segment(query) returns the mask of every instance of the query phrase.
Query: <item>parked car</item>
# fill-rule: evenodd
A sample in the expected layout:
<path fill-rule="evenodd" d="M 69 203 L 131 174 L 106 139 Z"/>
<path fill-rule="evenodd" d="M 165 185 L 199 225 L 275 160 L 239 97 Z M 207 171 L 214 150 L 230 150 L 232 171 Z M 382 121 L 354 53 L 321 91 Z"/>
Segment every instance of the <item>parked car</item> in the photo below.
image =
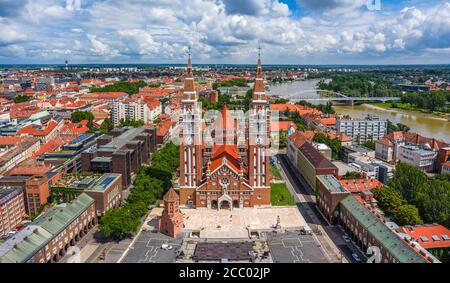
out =
<path fill-rule="evenodd" d="M 347 235 L 343 234 L 345 235 L 342 235 L 343 240 L 347 243 L 350 243 L 351 242 L 351 238 Z"/>
<path fill-rule="evenodd" d="M 166 244 L 162 244 L 161 248 L 165 250 L 171 250 L 173 247 L 170 245 Z"/>
<path fill-rule="evenodd" d="M 357 263 L 361 263 L 362 261 L 362 260 L 356 253 L 352 253 L 352 256 Z"/>

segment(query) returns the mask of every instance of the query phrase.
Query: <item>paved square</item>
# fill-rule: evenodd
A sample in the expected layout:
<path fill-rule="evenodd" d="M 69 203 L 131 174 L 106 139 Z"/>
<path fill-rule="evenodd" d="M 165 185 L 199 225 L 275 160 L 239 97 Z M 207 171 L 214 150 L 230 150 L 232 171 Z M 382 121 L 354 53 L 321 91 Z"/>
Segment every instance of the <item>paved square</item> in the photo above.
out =
<path fill-rule="evenodd" d="M 299 229 L 305 226 L 306 222 L 296 207 L 274 207 L 252 208 L 247 208 L 228 210 L 213 210 L 204 208 L 194 209 L 180 209 L 184 216 L 185 230 L 192 231 L 200 231 L 200 238 L 249 238 L 248 230 L 272 230 L 277 222 L 277 217 L 280 216 L 280 224 L 282 229 Z"/>
<path fill-rule="evenodd" d="M 182 241 L 182 236 L 175 239 L 159 233 L 154 233 L 147 231 L 142 231 L 138 238 L 128 252 L 122 262 L 125 263 L 171 263 L 175 262 L 176 257 L 177 253 L 180 249 Z M 170 250 L 161 249 L 161 244 L 168 244 L 174 247 Z"/>
<path fill-rule="evenodd" d="M 301 235 L 297 232 L 287 232 L 282 234 L 264 233 L 268 243 L 273 261 L 276 263 L 326 263 L 330 262 L 321 247 L 317 243 L 313 235 Z"/>

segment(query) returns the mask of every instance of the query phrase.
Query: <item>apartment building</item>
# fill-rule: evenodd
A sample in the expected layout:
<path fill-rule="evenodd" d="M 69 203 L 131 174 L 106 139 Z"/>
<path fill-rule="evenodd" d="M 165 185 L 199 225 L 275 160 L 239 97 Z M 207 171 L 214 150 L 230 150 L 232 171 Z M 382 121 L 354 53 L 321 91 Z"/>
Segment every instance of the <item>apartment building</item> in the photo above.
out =
<path fill-rule="evenodd" d="M 380 139 L 386 135 L 387 129 L 387 121 L 374 116 L 369 115 L 362 119 L 340 119 L 336 120 L 336 130 L 352 138 L 352 142 L 358 142 L 362 144 L 371 139 L 375 141 Z"/>
<path fill-rule="evenodd" d="M 162 112 L 162 106 L 158 99 L 151 99 L 143 100 L 139 98 L 137 99 L 131 99 L 129 98 L 114 102 L 111 112 L 113 122 L 115 126 L 119 125 L 121 120 L 142 120 L 146 123 L 152 123 Z"/>

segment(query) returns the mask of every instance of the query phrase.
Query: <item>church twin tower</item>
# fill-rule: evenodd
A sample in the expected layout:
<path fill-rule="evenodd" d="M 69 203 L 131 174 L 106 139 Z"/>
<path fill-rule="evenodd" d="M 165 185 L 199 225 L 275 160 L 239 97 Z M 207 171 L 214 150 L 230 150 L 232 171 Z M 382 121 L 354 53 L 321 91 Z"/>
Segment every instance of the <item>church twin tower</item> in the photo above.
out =
<path fill-rule="evenodd" d="M 206 127 L 202 120 L 202 110 L 195 90 L 192 61 L 189 55 L 187 70 L 184 83 L 184 92 L 180 116 L 180 204 L 195 207 L 202 207 L 214 209 L 228 209 L 250 207 L 261 205 L 270 205 L 270 164 L 269 160 L 270 132 L 270 113 L 269 104 L 265 92 L 264 78 L 260 58 L 258 60 L 256 76 L 253 91 L 253 98 L 250 106 L 247 122 L 244 116 L 233 113 L 225 106 L 214 120 L 214 123 Z"/>

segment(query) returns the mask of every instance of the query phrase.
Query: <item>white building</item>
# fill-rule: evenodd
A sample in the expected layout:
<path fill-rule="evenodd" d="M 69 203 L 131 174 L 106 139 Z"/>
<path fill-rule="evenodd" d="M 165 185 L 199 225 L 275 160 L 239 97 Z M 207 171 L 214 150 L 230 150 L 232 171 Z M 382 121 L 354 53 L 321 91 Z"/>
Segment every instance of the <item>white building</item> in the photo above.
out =
<path fill-rule="evenodd" d="M 123 99 L 125 100 L 114 102 L 111 113 L 112 113 L 112 119 L 115 126 L 119 125 L 121 120 L 142 120 L 146 123 L 152 123 L 162 112 L 162 108 L 161 103 L 157 100 L 153 100 L 150 102 L 145 102 L 141 100 Z"/>
<path fill-rule="evenodd" d="M 421 147 L 413 145 L 401 145 L 399 148 L 399 162 L 406 163 L 418 167 L 422 170 L 426 172 L 432 172 L 434 169 L 434 165 L 438 152 L 431 149 L 432 148 Z"/>
<path fill-rule="evenodd" d="M 336 122 L 336 130 L 352 138 L 353 142 L 357 142 L 358 138 L 361 145 L 371 138 L 374 142 L 386 135 L 387 129 L 387 121 L 380 119 L 377 117 L 368 115 L 363 119 L 338 119 Z"/>

